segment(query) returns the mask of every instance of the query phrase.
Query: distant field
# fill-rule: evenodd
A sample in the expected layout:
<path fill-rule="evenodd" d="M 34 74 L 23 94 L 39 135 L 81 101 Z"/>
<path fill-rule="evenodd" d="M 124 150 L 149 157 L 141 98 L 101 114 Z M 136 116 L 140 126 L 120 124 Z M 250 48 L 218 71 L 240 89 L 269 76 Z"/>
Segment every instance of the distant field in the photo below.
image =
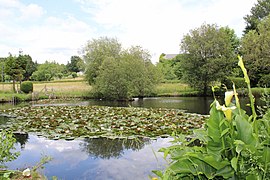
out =
<path fill-rule="evenodd" d="M 78 95 L 78 96 L 86 93 L 90 91 L 91 90 L 91 86 L 86 82 L 82 81 L 75 81 L 71 82 L 60 82 L 54 83 L 56 82 L 39 83 L 35 83 L 34 86 L 34 91 L 37 92 L 43 92 L 47 91 L 49 93 L 54 93 L 57 95 Z"/>

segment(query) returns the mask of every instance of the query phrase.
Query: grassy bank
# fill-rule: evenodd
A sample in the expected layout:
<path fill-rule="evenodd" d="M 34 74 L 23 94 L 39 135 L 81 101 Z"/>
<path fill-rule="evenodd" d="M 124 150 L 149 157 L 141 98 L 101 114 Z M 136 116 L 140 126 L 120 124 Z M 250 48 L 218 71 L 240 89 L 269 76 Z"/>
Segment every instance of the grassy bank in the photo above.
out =
<path fill-rule="evenodd" d="M 90 92 L 92 88 L 90 85 L 81 78 L 72 79 L 58 80 L 47 82 L 34 82 L 34 96 L 31 94 L 17 94 L 12 92 L 12 83 L 5 83 L 0 84 L 0 102 L 26 101 L 34 99 L 64 98 L 91 98 Z M 198 96 L 199 92 L 190 87 L 186 84 L 177 82 L 176 83 L 170 82 L 161 83 L 157 86 L 156 91 L 156 96 Z M 264 92 L 265 88 L 252 88 L 253 94 L 256 96 L 260 96 Z M 239 95 L 244 96 L 248 93 L 244 90 L 239 90 Z M 265 89 L 270 93 L 270 88 Z"/>
<path fill-rule="evenodd" d="M 198 91 L 197 91 L 190 87 L 186 84 L 182 83 L 162 83 L 158 85 L 156 89 L 157 96 L 193 96 L 198 95 Z"/>

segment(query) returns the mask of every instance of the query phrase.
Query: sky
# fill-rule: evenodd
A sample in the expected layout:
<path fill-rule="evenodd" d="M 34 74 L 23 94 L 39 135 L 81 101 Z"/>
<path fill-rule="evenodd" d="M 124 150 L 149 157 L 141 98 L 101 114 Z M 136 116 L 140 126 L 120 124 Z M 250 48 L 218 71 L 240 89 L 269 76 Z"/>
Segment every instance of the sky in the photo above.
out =
<path fill-rule="evenodd" d="M 170 54 L 177 54 L 180 50 L 179 45 L 184 35 L 188 34 L 190 30 L 200 27 L 203 23 L 212 24 L 216 24 L 219 26 L 228 26 L 236 31 L 237 37 L 241 37 L 246 24 L 243 17 L 249 13 L 257 0 L 0 0 L 0 57 L 7 57 L 10 53 L 16 57 L 21 50 L 25 54 L 29 54 L 33 60 L 43 64 L 46 61 L 55 61 L 61 64 L 66 64 L 70 59 L 72 55 L 81 56 L 83 47 L 91 40 L 103 37 L 117 38 L 124 48 L 138 45 L 149 51 L 152 56 L 152 62 L 156 64 L 161 53 Z"/>

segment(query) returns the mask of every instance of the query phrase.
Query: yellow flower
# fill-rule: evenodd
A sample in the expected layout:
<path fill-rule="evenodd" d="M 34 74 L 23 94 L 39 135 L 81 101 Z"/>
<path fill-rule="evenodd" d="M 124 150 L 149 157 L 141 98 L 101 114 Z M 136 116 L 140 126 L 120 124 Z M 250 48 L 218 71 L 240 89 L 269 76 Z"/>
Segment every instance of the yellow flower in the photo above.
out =
<path fill-rule="evenodd" d="M 232 91 L 228 91 L 226 92 L 225 93 L 225 105 L 228 107 L 231 102 L 232 98 L 234 94 L 234 92 Z"/>
<path fill-rule="evenodd" d="M 235 106 L 229 107 L 225 107 L 224 104 L 221 108 L 223 109 L 221 109 L 225 115 L 225 116 L 230 122 L 232 119 L 232 110 L 236 109 L 236 107 Z"/>

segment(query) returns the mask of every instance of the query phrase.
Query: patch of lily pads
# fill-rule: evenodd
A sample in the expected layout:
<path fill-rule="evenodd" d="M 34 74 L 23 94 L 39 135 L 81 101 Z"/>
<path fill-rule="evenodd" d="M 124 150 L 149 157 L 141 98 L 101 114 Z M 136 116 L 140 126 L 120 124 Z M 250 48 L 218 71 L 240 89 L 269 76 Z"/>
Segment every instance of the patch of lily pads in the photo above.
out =
<path fill-rule="evenodd" d="M 28 133 L 33 132 L 38 135 L 53 139 L 64 139 L 71 140 L 76 138 L 80 138 L 91 137 L 89 138 L 102 137 L 113 138 L 126 137 L 130 138 L 143 136 L 148 137 L 169 136 L 173 133 L 178 133 L 186 134 L 190 133 L 193 129 L 202 128 L 207 117 L 204 115 L 186 113 L 182 110 L 172 109 L 149 109 L 145 108 L 123 107 L 90 106 L 38 106 L 30 107 L 14 108 L 0 111 L 0 113 L 13 118 L 4 124 L 0 125 L 0 128 L 9 129 L 16 132 L 24 132 Z"/>

